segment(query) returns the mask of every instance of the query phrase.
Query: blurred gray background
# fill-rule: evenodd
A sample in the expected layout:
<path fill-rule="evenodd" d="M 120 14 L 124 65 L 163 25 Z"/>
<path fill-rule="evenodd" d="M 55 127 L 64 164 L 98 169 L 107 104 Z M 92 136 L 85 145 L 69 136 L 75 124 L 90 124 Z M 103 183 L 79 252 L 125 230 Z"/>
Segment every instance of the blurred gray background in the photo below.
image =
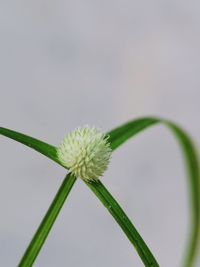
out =
<path fill-rule="evenodd" d="M 0 0 L 0 125 L 26 133 L 56 145 L 60 143 L 65 134 L 76 127 L 86 124 L 96 125 L 106 131 L 130 119 L 147 115 L 154 115 L 172 119 L 187 129 L 199 145 L 200 137 L 199 111 L 200 83 L 200 5 L 199 1 L 170 0 L 160 1 L 103 0 L 99 1 L 61 0 L 32 0 L 28 1 Z M 110 167 L 102 180 L 124 208 L 154 253 L 162 267 L 179 267 L 184 251 L 189 221 L 189 210 L 187 192 L 187 181 L 179 147 L 170 132 L 162 126 L 157 126 L 133 139 L 114 153 Z M 44 215 L 65 175 L 66 171 L 43 156 L 21 145 L 0 136 L 0 209 L 1 213 L 0 226 L 0 266 L 11 267 L 16 265 Z M 39 267 L 70 266 L 92 267 L 113 266 L 143 266 L 135 251 L 118 226 L 100 203 L 82 182 L 78 181 L 74 187 L 43 249 L 34 266 Z"/>

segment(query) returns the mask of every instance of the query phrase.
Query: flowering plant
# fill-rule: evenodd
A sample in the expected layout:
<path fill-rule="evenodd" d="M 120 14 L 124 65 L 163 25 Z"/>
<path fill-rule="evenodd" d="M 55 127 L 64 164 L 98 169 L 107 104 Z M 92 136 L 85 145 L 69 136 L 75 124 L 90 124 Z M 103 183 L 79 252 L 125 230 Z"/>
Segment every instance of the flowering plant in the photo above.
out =
<path fill-rule="evenodd" d="M 28 247 L 25 252 L 18 266 L 21 267 L 27 267 L 32 266 L 44 243 L 65 201 L 77 178 L 80 177 L 85 183 L 90 188 L 103 204 L 119 225 L 135 248 L 145 266 L 148 267 L 155 267 L 160 266 L 143 239 L 125 213 L 117 202 L 101 182 L 100 178 L 108 166 L 112 152 L 130 138 L 147 128 L 156 124 L 162 123 L 168 127 L 172 131 L 179 142 L 185 159 L 189 179 L 192 214 L 190 229 L 190 235 L 188 239 L 187 248 L 188 252 L 184 260 L 184 267 L 193 267 L 198 249 L 200 230 L 200 169 L 197 154 L 191 138 L 179 127 L 175 124 L 169 121 L 156 118 L 142 118 L 131 121 L 105 134 L 103 134 L 98 128 L 88 126 L 79 128 L 67 135 L 62 143 L 58 148 L 32 137 L 1 127 L 0 128 L 0 134 L 15 140 L 41 153 L 60 165 L 69 170 L 53 201 Z"/>

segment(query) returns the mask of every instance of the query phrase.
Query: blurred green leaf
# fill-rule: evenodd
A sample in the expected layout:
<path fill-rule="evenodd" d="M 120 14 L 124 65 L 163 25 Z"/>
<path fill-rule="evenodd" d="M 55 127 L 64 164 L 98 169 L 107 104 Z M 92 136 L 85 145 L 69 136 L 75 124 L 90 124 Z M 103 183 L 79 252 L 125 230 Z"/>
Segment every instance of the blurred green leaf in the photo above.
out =
<path fill-rule="evenodd" d="M 114 150 L 136 134 L 158 123 L 161 123 L 167 126 L 175 135 L 179 143 L 182 150 L 187 168 L 188 177 L 189 181 L 190 188 L 191 210 L 191 223 L 186 251 L 185 253 L 186 255 L 183 266 L 190 267 L 194 265 L 195 261 L 195 257 L 197 254 L 199 245 L 200 229 L 200 169 L 199 165 L 198 156 L 194 145 L 188 134 L 175 124 L 169 121 L 156 118 L 143 118 L 131 121 L 107 133 L 109 136 L 109 140 L 111 144 L 112 149 Z"/>
<path fill-rule="evenodd" d="M 150 126 L 152 126 L 157 123 L 160 122 L 158 119 L 152 118 L 145 118 L 141 119 L 137 119 L 129 122 L 123 125 L 118 127 L 107 133 L 108 136 L 109 134 L 109 141 L 111 145 L 111 148 L 114 150 L 135 135 L 144 130 Z"/>

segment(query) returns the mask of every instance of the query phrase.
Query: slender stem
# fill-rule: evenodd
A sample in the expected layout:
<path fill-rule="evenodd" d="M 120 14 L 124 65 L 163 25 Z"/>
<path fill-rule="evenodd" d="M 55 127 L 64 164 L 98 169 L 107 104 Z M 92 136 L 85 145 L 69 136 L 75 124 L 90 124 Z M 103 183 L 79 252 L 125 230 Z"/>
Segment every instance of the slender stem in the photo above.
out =
<path fill-rule="evenodd" d="M 159 265 L 151 252 L 138 232 L 125 213 L 122 209 L 117 202 L 104 186 L 99 180 L 98 182 L 86 183 L 89 187 L 95 194 L 107 209 L 117 222 L 124 232 L 137 251 L 146 267 L 159 267 Z"/>
<path fill-rule="evenodd" d="M 18 266 L 19 267 L 28 267 L 32 266 L 45 241 L 58 215 L 76 179 L 76 177 L 71 174 L 68 174 L 65 178 L 56 195 L 43 220 L 42 221 L 33 238 L 25 252 Z"/>

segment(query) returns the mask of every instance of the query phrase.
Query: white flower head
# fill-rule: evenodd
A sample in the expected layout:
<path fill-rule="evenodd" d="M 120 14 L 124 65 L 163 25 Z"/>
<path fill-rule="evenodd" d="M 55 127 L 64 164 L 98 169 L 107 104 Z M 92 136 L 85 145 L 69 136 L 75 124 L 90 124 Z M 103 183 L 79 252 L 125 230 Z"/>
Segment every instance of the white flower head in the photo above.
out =
<path fill-rule="evenodd" d="M 57 154 L 58 158 L 62 165 L 66 167 L 76 176 L 81 178 L 86 181 L 97 181 L 103 174 L 107 168 L 110 160 L 111 154 L 111 150 L 110 145 L 108 141 L 108 137 L 97 128 L 93 127 L 86 126 L 76 129 L 65 137 L 64 140 L 57 150 Z"/>

